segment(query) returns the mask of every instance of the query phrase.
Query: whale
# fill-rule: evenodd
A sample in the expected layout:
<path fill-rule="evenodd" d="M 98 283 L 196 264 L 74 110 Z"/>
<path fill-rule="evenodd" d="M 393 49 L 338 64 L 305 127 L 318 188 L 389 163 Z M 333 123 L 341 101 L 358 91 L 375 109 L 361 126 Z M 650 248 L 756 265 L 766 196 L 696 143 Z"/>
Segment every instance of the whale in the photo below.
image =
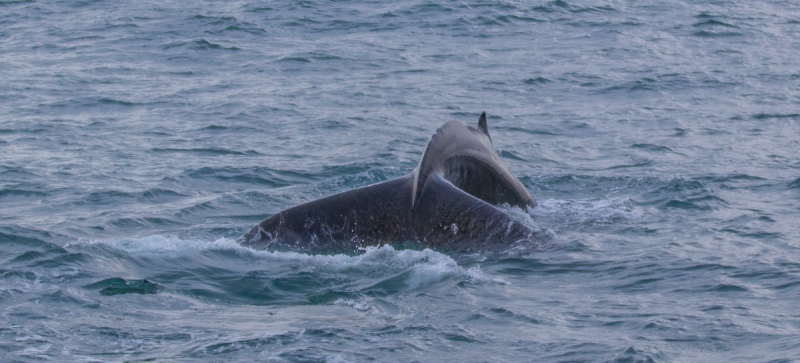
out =
<path fill-rule="evenodd" d="M 239 238 L 239 244 L 259 249 L 318 252 L 357 251 L 370 246 L 411 244 L 435 249 L 462 252 L 478 252 L 536 239 L 543 232 L 506 213 L 510 206 L 525 210 L 536 207 L 536 201 L 502 161 L 494 148 L 489 132 L 485 111 L 479 117 L 477 128 L 456 120 L 449 121 L 436 130 L 428 143 L 416 168 L 405 176 L 332 195 L 284 210 L 264 220 Z"/>

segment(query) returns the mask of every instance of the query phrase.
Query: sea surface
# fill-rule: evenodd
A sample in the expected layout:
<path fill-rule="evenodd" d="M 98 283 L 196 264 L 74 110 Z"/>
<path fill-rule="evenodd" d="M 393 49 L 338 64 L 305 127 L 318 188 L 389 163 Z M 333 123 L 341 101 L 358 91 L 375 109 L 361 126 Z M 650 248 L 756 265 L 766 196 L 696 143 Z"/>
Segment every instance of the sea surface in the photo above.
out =
<path fill-rule="evenodd" d="M 792 1 L 300 1 L 0 1 L 0 361 L 187 362 L 791 362 L 800 361 L 800 3 Z M 262 251 L 239 246 L 236 239 L 258 222 L 286 208 L 335 193 L 405 175 L 415 168 L 432 133 L 452 118 L 474 125 L 485 110 L 495 149 L 540 205 L 527 211 L 506 207 L 506 211 L 550 236 L 496 256 L 377 245 L 351 255 Z"/>

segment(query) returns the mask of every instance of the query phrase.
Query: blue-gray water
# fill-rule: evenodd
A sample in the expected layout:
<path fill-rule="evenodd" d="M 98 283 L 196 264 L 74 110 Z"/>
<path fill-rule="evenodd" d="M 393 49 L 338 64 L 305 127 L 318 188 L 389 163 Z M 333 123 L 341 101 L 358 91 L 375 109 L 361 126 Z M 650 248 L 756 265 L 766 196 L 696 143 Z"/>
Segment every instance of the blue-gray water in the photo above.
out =
<path fill-rule="evenodd" d="M 0 361 L 246 361 L 333 362 L 395 361 L 682 362 L 790 362 L 800 358 L 800 7 L 792 1 L 588 1 L 410 1 L 126 2 L 72 1 L 0 1 Z M 281 210 L 326 195 L 404 175 L 414 169 L 433 130 L 452 118 L 474 124 L 481 110 L 489 113 L 489 128 L 499 154 L 541 205 L 530 212 L 508 210 L 529 224 L 549 230 L 550 239 L 499 256 L 463 255 L 390 247 L 370 248 L 355 256 L 263 252 L 240 247 L 234 240 L 261 220 Z"/>

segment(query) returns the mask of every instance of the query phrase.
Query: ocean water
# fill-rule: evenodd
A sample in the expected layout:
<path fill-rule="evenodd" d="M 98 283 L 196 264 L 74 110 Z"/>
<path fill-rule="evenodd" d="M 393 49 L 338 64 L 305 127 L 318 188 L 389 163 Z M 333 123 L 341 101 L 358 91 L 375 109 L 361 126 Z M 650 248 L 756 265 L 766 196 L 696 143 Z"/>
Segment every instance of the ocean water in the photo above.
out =
<path fill-rule="evenodd" d="M 800 358 L 800 7 L 792 1 L 398 1 L 125 2 L 67 1 L 0 1 L 0 361 L 319 362 L 500 362 L 795 362 Z M 235 240 L 258 222 L 283 209 L 324 196 L 404 175 L 415 167 L 433 130 L 452 118 L 474 124 L 482 110 L 489 114 L 489 129 L 499 154 L 541 205 L 529 211 L 507 210 L 551 237 L 500 255 L 461 255 L 426 249 L 378 246 L 350 255 L 259 251 L 239 246 Z"/>

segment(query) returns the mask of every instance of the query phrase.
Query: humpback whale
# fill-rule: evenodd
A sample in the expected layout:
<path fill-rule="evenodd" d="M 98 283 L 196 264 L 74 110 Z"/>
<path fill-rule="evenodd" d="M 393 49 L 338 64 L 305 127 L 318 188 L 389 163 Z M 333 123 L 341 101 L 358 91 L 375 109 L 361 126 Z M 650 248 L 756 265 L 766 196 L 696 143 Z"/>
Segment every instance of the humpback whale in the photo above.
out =
<path fill-rule="evenodd" d="M 353 251 L 370 245 L 418 243 L 430 248 L 466 252 L 479 252 L 495 246 L 508 246 L 516 242 L 530 239 L 542 232 L 516 220 L 497 207 L 504 204 L 524 209 L 536 207 L 535 200 L 501 160 L 493 146 L 484 112 L 480 115 L 477 129 L 460 121 L 449 121 L 436 130 L 427 145 L 418 166 L 411 173 L 399 178 L 343 192 L 284 210 L 263 221 L 241 237 L 239 241 L 242 245 L 273 250 L 317 251 Z"/>

